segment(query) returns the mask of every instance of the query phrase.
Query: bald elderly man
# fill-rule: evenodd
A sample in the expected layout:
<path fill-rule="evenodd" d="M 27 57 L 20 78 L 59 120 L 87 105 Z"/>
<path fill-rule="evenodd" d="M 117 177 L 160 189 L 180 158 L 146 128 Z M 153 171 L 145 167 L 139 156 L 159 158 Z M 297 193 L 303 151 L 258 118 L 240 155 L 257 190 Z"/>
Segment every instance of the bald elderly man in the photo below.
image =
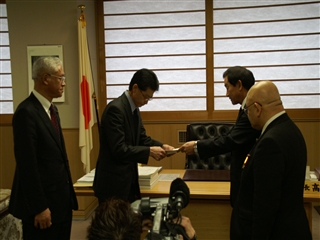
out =
<path fill-rule="evenodd" d="M 254 85 L 249 91 L 247 95 L 247 102 L 245 111 L 253 128 L 258 130 L 262 130 L 260 137 L 244 162 L 241 178 L 239 193 L 232 213 L 230 235 L 230 239 L 302 239 L 307 240 L 312 238 L 305 210 L 303 204 L 303 193 L 307 155 L 306 145 L 303 136 L 298 128 L 289 117 L 285 111 L 277 88 L 271 81 L 263 81 Z"/>

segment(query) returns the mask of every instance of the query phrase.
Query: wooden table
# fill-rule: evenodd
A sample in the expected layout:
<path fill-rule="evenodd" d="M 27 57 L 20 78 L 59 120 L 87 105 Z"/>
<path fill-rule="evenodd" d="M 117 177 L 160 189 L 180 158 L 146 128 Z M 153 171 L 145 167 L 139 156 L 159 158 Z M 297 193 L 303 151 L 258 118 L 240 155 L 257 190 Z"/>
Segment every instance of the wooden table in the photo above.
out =
<path fill-rule="evenodd" d="M 190 218 L 198 236 L 198 239 L 204 240 L 221 239 L 229 239 L 229 232 L 231 212 L 232 210 L 229 199 L 230 197 L 230 182 L 223 182 L 213 181 L 209 182 L 197 181 L 185 181 L 190 190 L 190 200 L 188 206 L 181 211 L 182 214 Z M 312 184 L 320 182 L 305 182 L 310 185 L 309 190 L 305 189 L 304 198 L 304 203 L 311 230 L 312 228 L 312 202 L 320 202 L 320 192 L 315 193 L 312 189 Z M 156 198 L 169 196 L 171 181 L 159 181 L 153 189 L 147 190 L 143 189 L 141 192 L 142 197 L 147 197 Z M 78 184 L 74 184 L 75 190 L 77 196 L 93 196 L 93 191 L 90 187 L 90 185 Z M 186 170 L 168 169 L 163 169 L 159 174 L 180 174 L 181 179 L 182 178 Z"/>

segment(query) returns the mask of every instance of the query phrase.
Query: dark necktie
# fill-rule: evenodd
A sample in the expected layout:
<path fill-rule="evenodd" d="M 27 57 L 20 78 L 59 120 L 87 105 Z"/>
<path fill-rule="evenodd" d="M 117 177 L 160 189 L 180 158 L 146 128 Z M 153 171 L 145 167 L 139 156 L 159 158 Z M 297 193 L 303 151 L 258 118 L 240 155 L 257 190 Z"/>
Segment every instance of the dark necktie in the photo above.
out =
<path fill-rule="evenodd" d="M 57 119 L 56 112 L 54 108 L 53 104 L 51 104 L 50 109 L 50 114 L 52 123 L 57 132 L 59 139 L 60 137 L 60 131 Z"/>
<path fill-rule="evenodd" d="M 133 112 L 133 116 L 134 124 L 135 131 L 137 134 L 138 126 L 138 120 L 139 122 L 138 117 L 137 109 L 136 108 Z"/>
<path fill-rule="evenodd" d="M 238 121 L 239 120 L 241 115 L 243 114 L 243 110 L 241 106 L 238 113 L 237 120 L 235 121 Z"/>

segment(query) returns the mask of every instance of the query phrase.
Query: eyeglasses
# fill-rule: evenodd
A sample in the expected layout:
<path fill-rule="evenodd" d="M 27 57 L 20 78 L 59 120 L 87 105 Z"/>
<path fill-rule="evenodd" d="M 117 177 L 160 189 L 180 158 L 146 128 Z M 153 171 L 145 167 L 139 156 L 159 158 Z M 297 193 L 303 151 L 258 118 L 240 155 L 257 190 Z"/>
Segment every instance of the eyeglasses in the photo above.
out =
<path fill-rule="evenodd" d="M 57 78 L 62 82 L 66 82 L 66 77 L 64 76 L 58 76 L 49 74 L 49 76 L 51 76 Z"/>
<path fill-rule="evenodd" d="M 150 101 L 154 98 L 147 96 L 149 95 L 146 95 L 142 92 L 140 88 L 138 88 L 142 95 L 145 100 Z"/>
<path fill-rule="evenodd" d="M 257 102 L 254 102 L 248 106 L 245 106 L 243 109 L 244 113 L 247 114 L 248 114 L 248 108 L 252 106 L 256 103 L 262 107 L 262 104 L 261 104 Z"/>

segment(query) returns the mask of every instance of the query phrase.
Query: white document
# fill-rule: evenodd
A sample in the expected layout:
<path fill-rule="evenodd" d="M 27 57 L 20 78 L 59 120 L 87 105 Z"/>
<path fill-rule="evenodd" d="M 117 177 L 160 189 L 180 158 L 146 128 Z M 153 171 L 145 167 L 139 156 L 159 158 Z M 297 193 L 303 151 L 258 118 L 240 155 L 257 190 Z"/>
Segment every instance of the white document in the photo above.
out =
<path fill-rule="evenodd" d="M 171 150 L 166 150 L 166 155 L 169 156 L 170 156 L 178 152 L 179 150 L 179 148 L 175 148 Z"/>
<path fill-rule="evenodd" d="M 162 168 L 162 166 L 158 167 L 152 166 L 138 166 L 138 171 L 139 177 L 150 177 L 159 172 Z"/>
<path fill-rule="evenodd" d="M 93 184 L 95 173 L 95 169 L 94 169 L 88 173 L 76 181 L 79 183 L 85 183 L 92 182 Z"/>
<path fill-rule="evenodd" d="M 180 174 L 160 174 L 159 177 L 158 181 L 171 181 L 175 180 L 175 179 L 180 177 Z"/>

